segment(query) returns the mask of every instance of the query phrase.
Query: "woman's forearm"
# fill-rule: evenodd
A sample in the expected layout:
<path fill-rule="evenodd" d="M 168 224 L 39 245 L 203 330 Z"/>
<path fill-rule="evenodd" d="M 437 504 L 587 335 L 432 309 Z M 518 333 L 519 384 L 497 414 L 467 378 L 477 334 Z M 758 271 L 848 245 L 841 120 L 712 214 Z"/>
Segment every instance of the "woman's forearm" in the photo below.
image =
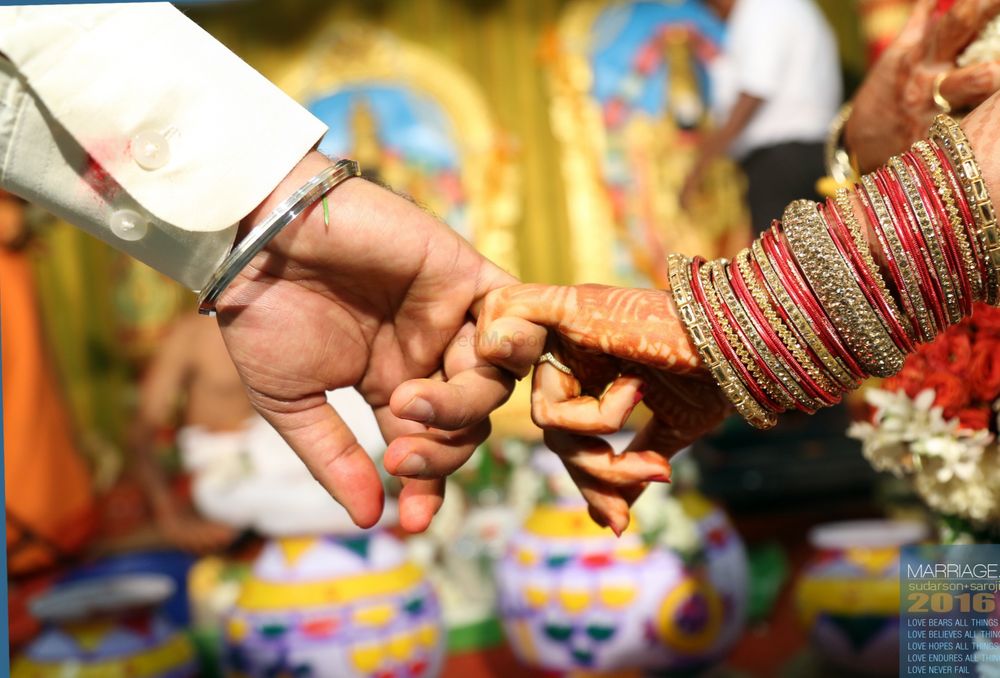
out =
<path fill-rule="evenodd" d="M 780 413 L 794 409 L 810 412 L 836 402 L 865 377 L 894 375 L 917 343 L 927 342 L 972 312 L 974 302 L 1000 303 L 1000 243 L 990 194 L 999 190 L 992 129 L 979 121 L 990 117 L 989 109 L 967 119 L 968 137 L 955 122 L 941 117 L 923 140 L 822 205 L 807 200 L 794 202 L 771 230 L 729 262 L 671 257 L 671 276 L 675 305 L 699 356 L 739 412 L 758 427 L 769 427 Z"/>

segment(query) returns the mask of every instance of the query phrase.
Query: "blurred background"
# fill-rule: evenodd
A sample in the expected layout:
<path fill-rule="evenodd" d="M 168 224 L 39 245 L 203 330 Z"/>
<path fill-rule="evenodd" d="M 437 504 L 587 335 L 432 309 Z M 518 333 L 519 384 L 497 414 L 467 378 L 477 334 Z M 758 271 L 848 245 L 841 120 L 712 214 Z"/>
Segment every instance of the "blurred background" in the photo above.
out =
<path fill-rule="evenodd" d="M 356 532 L 276 435 L 254 421 L 212 321 L 196 318 L 193 295 L 150 269 L 12 196 L 0 196 L 5 457 L 11 640 L 17 675 L 88 675 L 407 676 L 675 675 L 754 676 L 895 675 L 898 637 L 898 546 L 928 538 L 986 540 L 995 507 L 948 503 L 882 459 L 879 475 L 847 430 L 870 412 L 863 396 L 812 418 L 792 417 L 764 436 L 735 420 L 677 457 L 671 487 L 651 487 L 637 506 L 632 528 L 620 540 L 591 524 L 572 487 L 530 423 L 524 389 L 494 418 L 494 435 L 449 483 L 446 505 L 427 535 L 405 536 L 388 517 L 371 533 Z M 731 256 L 751 238 L 743 170 L 729 159 L 712 163 L 690 210 L 680 209 L 680 192 L 700 146 L 713 127 L 713 63 L 723 49 L 727 23 L 699 0 L 375 0 L 358 2 L 232 0 L 178 3 L 189 16 L 330 126 L 320 150 L 357 159 L 366 173 L 432 210 L 495 261 L 525 281 L 666 287 L 663 252 Z M 838 45 L 842 89 L 848 97 L 909 15 L 908 0 L 819 0 Z M 344 392 L 330 394 L 373 457 L 385 446 L 363 402 Z"/>

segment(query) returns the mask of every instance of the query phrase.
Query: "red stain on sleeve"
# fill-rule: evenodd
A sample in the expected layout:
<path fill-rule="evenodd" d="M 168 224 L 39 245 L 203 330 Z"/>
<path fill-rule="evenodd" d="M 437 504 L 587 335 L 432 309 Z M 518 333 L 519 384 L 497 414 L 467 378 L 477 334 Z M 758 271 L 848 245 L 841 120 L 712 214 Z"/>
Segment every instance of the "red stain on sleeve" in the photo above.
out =
<path fill-rule="evenodd" d="M 115 140 L 91 142 L 83 145 L 88 152 L 81 173 L 81 177 L 86 185 L 104 200 L 109 202 L 115 199 L 122 190 L 121 186 L 106 167 L 118 158 L 129 157 L 131 141 L 127 139 L 124 143 L 117 139 Z"/>

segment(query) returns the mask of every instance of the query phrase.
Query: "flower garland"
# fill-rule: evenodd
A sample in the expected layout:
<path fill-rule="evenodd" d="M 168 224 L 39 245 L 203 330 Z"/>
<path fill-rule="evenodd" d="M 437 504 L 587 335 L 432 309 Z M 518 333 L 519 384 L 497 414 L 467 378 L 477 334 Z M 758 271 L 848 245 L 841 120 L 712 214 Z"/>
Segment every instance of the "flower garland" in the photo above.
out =
<path fill-rule="evenodd" d="M 975 530 L 994 529 L 1000 522 L 1000 447 L 997 443 L 998 422 L 996 413 L 1000 402 L 1000 310 L 977 303 L 973 315 L 941 334 L 936 341 L 923 345 L 907 358 L 901 371 L 865 395 L 871 409 L 869 420 L 853 424 L 848 433 L 863 442 L 863 453 L 875 469 L 908 479 L 919 496 L 936 512 L 968 521 Z"/>

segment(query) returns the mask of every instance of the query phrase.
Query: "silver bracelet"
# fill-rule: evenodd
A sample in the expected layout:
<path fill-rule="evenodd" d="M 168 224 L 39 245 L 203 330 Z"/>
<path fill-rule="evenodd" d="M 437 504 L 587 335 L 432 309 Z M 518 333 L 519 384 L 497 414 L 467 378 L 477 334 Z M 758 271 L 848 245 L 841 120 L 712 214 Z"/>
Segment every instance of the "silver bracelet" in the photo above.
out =
<path fill-rule="evenodd" d="M 360 176 L 360 170 L 356 161 L 344 159 L 327 168 L 311 179 L 274 209 L 264 220 L 255 225 L 247 235 L 229 254 L 216 270 L 198 297 L 198 312 L 203 315 L 214 315 L 217 301 L 222 293 L 239 273 L 281 230 L 332 189 L 350 178 Z"/>

